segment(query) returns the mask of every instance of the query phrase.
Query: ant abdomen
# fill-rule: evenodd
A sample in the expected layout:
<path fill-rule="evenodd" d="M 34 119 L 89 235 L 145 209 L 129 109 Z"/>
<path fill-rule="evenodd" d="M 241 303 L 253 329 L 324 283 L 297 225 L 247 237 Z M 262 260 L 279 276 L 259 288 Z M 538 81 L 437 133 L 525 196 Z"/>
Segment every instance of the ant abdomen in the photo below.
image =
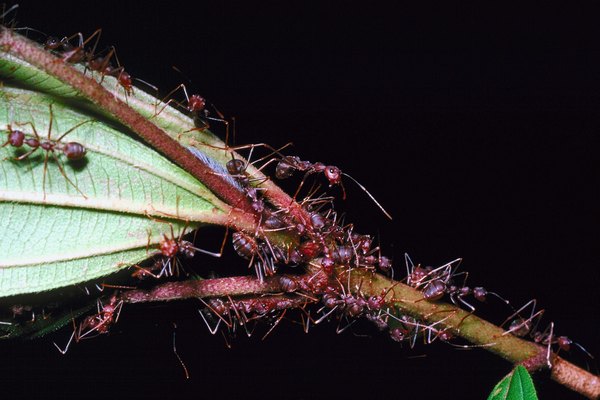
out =
<path fill-rule="evenodd" d="M 83 159 L 87 153 L 87 149 L 82 144 L 75 142 L 67 142 L 63 148 L 63 152 L 68 159 L 74 161 Z"/>
<path fill-rule="evenodd" d="M 234 249 L 238 255 L 244 258 L 249 259 L 254 255 L 257 250 L 258 246 L 256 240 L 252 237 L 248 235 L 241 232 L 236 232 L 232 235 L 232 239 Z"/>

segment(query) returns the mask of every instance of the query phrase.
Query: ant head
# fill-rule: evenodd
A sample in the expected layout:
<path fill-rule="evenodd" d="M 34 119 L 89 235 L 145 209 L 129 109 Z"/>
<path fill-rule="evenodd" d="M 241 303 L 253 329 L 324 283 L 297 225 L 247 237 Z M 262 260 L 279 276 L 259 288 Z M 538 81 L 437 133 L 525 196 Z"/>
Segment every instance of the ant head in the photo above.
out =
<path fill-rule="evenodd" d="M 206 100 L 202 97 L 199 95 L 193 94 L 195 95 L 191 95 L 188 101 L 188 105 L 187 107 L 190 112 L 199 112 L 204 110 L 206 105 Z"/>
<path fill-rule="evenodd" d="M 163 240 L 160 242 L 159 247 L 161 254 L 165 256 L 170 258 L 176 256 L 179 250 L 179 246 L 176 240 L 170 239 L 165 236 Z"/>
<path fill-rule="evenodd" d="M 44 48 L 47 50 L 55 50 L 59 48 L 63 43 L 62 41 L 57 38 L 53 36 L 49 36 L 51 37 L 48 37 L 44 44 Z"/>
<path fill-rule="evenodd" d="M 572 340 L 565 336 L 561 336 L 557 338 L 557 343 L 560 349 L 565 351 L 569 351 L 573 343 Z"/>
<path fill-rule="evenodd" d="M 334 166 L 327 166 L 324 171 L 325 177 L 329 180 L 330 184 L 331 185 L 335 185 L 340 184 L 341 180 L 341 175 L 342 175 L 341 171 L 338 167 Z"/>
<path fill-rule="evenodd" d="M 9 144 L 14 147 L 20 147 L 22 146 L 25 139 L 25 135 L 22 131 L 18 130 L 12 130 L 11 126 L 9 124 L 8 127 L 9 132 L 7 144 Z"/>
<path fill-rule="evenodd" d="M 242 175 L 245 169 L 245 164 L 242 160 L 233 158 L 233 159 L 227 162 L 226 165 L 227 170 L 229 174 L 234 175 Z"/>

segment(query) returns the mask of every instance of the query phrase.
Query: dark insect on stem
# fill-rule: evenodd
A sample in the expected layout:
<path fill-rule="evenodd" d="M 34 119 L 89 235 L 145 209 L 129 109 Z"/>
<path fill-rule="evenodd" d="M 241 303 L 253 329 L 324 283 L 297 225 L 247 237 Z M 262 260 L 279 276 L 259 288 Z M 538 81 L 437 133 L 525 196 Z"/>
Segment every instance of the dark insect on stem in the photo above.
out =
<path fill-rule="evenodd" d="M 116 50 L 113 45 L 106 56 L 96 55 L 95 52 L 103 29 L 98 29 L 88 38 L 84 41 L 81 33 L 59 39 L 51 36 L 47 38 L 44 44 L 44 48 L 52 51 L 59 56 L 65 62 L 73 64 L 80 63 L 84 63 L 86 68 L 101 74 L 101 83 L 105 75 L 114 76 L 125 91 L 126 96 L 133 94 L 133 83 L 131 77 L 120 64 L 116 55 Z M 95 37 L 97 37 L 91 50 L 86 49 L 86 45 Z M 114 55 L 117 63 L 117 67 L 113 66 L 110 61 Z M 70 43 L 74 38 L 78 38 L 78 44 L 74 45 Z"/>
<path fill-rule="evenodd" d="M 279 256 L 277 260 L 272 256 L 276 253 L 272 246 L 269 249 L 269 246 L 253 236 L 242 232 L 235 232 L 232 236 L 232 241 L 234 249 L 240 257 L 250 260 L 248 267 L 254 266 L 255 271 L 258 278 L 261 282 L 264 281 L 265 276 L 270 276 L 276 273 L 276 261 L 279 261 Z"/>
<path fill-rule="evenodd" d="M 437 268 L 416 266 L 415 267 L 407 253 L 405 259 L 407 271 L 407 284 L 422 291 L 424 300 L 436 301 L 440 299 L 447 294 L 454 305 L 463 304 L 471 313 L 475 312 L 475 307 L 463 298 L 471 295 L 477 300 L 481 302 L 485 302 L 489 295 L 496 297 L 509 306 L 508 301 L 496 293 L 488 291 L 482 287 L 470 288 L 466 284 L 468 272 L 455 272 L 463 259 L 456 259 Z M 455 284 L 454 281 L 458 275 L 464 276 L 460 285 Z"/>
<path fill-rule="evenodd" d="M 52 36 L 48 37 L 44 44 L 44 48 L 52 51 L 59 55 L 64 62 L 74 64 L 82 62 L 88 62 L 93 56 L 94 51 L 99 41 L 103 29 L 98 29 L 84 41 L 82 33 L 76 33 L 69 37 L 64 37 L 60 40 L 57 38 Z M 96 40 L 92 51 L 88 51 L 85 47 L 95 36 Z M 78 39 L 77 45 L 73 45 L 70 41 L 76 38 Z"/>
<path fill-rule="evenodd" d="M 100 84 L 106 75 L 114 77 L 124 90 L 126 96 L 133 94 L 133 82 L 130 74 L 126 72 L 123 66 L 121 66 L 117 56 L 115 47 L 111 46 L 108 54 L 104 56 L 92 54 L 88 57 L 86 67 L 93 71 L 101 73 L 101 77 Z M 117 65 L 116 68 L 110 61 L 114 55 Z"/>
<path fill-rule="evenodd" d="M 61 174 L 71 186 L 72 186 L 86 199 L 88 198 L 66 174 L 63 166 L 55 152 L 61 152 L 70 161 L 80 160 L 84 158 L 87 151 L 84 145 L 77 142 L 61 142 L 65 137 L 79 127 L 91 121 L 87 120 L 79 123 L 70 128 L 54 140 L 51 136 L 52 132 L 53 116 L 52 104 L 49 104 L 49 110 L 50 116 L 49 120 L 47 137 L 44 139 L 41 138 L 32 122 L 20 123 L 14 123 L 20 126 L 30 126 L 33 132 L 34 138 L 27 137 L 24 132 L 20 130 L 12 129 L 11 124 L 7 125 L 8 137 L 7 141 L 0 147 L 4 147 L 8 145 L 17 148 L 26 145 L 31 149 L 13 160 L 20 161 L 30 156 L 39 149 L 45 151 L 43 177 L 43 183 L 44 201 L 46 198 L 46 194 L 45 187 L 48 161 L 51 154 Z"/>
<path fill-rule="evenodd" d="M 339 185 L 343 193 L 342 198 L 346 199 L 346 193 L 342 181 L 342 176 L 346 176 L 358 185 L 387 217 L 391 220 L 391 216 L 366 188 L 350 175 L 341 171 L 338 167 L 331 165 L 326 165 L 320 162 L 313 163 L 309 161 L 303 161 L 297 156 L 283 156 L 276 165 L 275 174 L 278 179 L 282 179 L 290 177 L 296 171 L 306 172 L 294 195 L 294 199 L 298 195 L 306 179 L 310 174 L 319 173 L 323 173 L 329 183 L 329 187 Z"/>

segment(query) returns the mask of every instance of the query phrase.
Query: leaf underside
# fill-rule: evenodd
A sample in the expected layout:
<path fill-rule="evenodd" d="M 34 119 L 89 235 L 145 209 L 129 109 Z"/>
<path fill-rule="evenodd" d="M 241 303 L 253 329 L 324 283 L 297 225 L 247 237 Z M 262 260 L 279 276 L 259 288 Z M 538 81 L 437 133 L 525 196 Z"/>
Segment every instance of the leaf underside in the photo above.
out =
<path fill-rule="evenodd" d="M 0 128 L 2 144 L 6 140 L 9 126 L 24 132 L 28 138 L 35 138 L 35 131 L 41 139 L 56 138 L 75 127 L 61 142 L 81 142 L 88 151 L 83 160 L 73 162 L 57 151 L 53 154 L 39 149 L 23 160 L 14 160 L 29 151 L 30 147 L 15 148 L 9 145 L 0 149 L 0 297 L 44 291 L 83 282 L 110 274 L 152 256 L 164 234 L 171 238 L 171 225 L 177 237 L 186 225 L 190 231 L 203 222 L 213 223 L 230 210 L 200 182 L 153 150 L 103 121 L 66 108 L 53 97 L 21 89 L 5 87 L 0 90 Z M 50 105 L 52 105 L 53 122 L 50 128 Z"/>

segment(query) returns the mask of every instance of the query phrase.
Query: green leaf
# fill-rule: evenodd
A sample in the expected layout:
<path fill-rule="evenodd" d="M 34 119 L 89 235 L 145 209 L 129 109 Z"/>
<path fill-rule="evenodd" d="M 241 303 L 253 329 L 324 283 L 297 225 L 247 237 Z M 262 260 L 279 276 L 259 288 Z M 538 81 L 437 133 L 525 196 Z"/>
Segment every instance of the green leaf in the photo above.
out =
<path fill-rule="evenodd" d="M 522 365 L 517 365 L 514 369 L 497 384 L 492 391 L 487 400 L 536 400 L 538 399 L 533 382 L 529 373 Z"/>
<path fill-rule="evenodd" d="M 25 90 L 3 87 L 0 91 L 0 128 L 2 144 L 6 140 L 9 125 L 24 132 L 29 139 L 35 137 L 34 130 L 42 140 L 50 134 L 55 139 L 72 128 L 77 127 L 62 140 L 82 143 L 87 149 L 86 157 L 78 162 L 70 162 L 58 151 L 45 162 L 46 152 L 40 149 L 22 160 L 14 160 L 29 149 L 26 145 L 19 149 L 8 145 L 0 149 L 0 288 L 0 297 L 43 291 L 84 282 L 113 273 L 151 256 L 164 234 L 171 235 L 171 226 L 177 235 L 187 226 L 194 230 L 202 222 L 224 224 L 231 209 L 193 177 L 148 147 L 97 117 L 75 111 L 58 102 L 56 98 Z M 50 127 L 50 109 L 54 118 Z"/>
<path fill-rule="evenodd" d="M 155 89 L 147 85 L 147 89 L 150 94 L 136 87 L 128 95 L 115 77 L 104 75 L 90 70 L 81 65 L 71 65 L 76 69 L 99 82 L 117 98 L 126 103 L 133 109 L 165 131 L 170 136 L 185 146 L 195 147 L 224 166 L 231 158 L 231 150 L 226 150 L 226 144 L 219 138 L 207 129 L 197 129 L 192 119 L 175 108 L 155 97 L 159 93 L 153 93 Z M 8 52 L 0 52 L 0 74 L 10 81 L 14 81 L 33 89 L 69 100 L 75 100 L 79 102 L 86 102 L 76 90 L 40 69 L 13 55 Z M 248 165 L 246 173 L 260 180 L 266 179 L 264 175 L 252 165 Z M 243 159 L 238 154 L 236 158 Z"/>

